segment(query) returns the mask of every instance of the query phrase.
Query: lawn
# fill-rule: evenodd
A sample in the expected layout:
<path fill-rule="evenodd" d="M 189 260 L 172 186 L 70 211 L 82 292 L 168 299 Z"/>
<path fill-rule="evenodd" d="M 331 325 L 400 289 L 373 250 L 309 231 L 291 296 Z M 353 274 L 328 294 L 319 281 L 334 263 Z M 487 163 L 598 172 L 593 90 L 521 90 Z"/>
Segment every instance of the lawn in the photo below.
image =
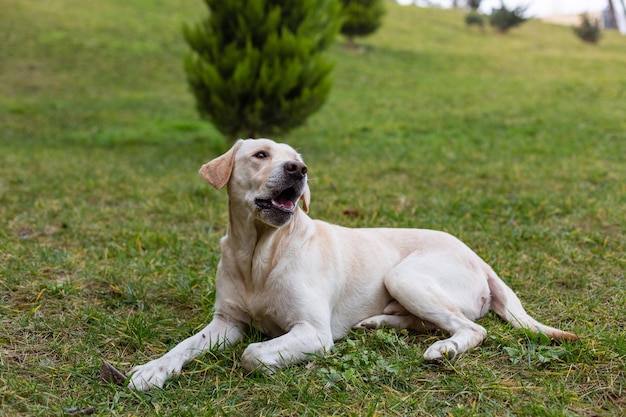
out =
<path fill-rule="evenodd" d="M 446 230 L 460 237 L 493 266 L 537 319 L 583 336 L 580 341 L 558 344 L 514 329 L 491 314 L 479 321 L 490 332 L 482 346 L 449 363 L 429 364 L 420 355 L 441 335 L 387 330 L 351 332 L 329 355 L 267 376 L 246 375 L 238 359 L 245 345 L 202 355 L 162 389 L 141 394 L 98 380 L 103 359 L 123 370 L 157 357 L 211 320 L 219 240 L 227 222 L 225 192 L 211 189 L 196 172 L 202 164 L 226 150 L 230 144 L 197 116 L 181 66 L 186 47 L 180 31 L 184 22 L 194 22 L 206 11 L 201 0 L 78 1 L 3 0 L 0 6 L 0 375 L 0 415 L 48 416 L 53 415 L 225 415 L 614 416 L 626 414 L 626 254 L 626 37 L 607 32 L 597 47 L 581 43 L 568 28 L 531 21 L 503 36 L 464 27 L 463 12 L 397 6 L 389 1 L 383 27 L 375 35 L 361 40 L 358 52 L 345 50 L 342 38 L 328 51 L 335 63 L 333 91 L 326 105 L 303 126 L 277 139 L 298 148 L 308 163 L 312 193 L 311 216 L 350 226 L 420 227 Z"/>

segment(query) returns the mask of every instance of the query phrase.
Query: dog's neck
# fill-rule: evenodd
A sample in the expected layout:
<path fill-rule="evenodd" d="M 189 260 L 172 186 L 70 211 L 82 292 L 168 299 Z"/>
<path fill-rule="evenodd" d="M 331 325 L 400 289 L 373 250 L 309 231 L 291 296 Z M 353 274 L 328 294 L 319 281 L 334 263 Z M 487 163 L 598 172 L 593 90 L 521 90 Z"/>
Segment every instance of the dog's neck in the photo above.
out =
<path fill-rule="evenodd" d="M 245 218 L 236 214 L 241 212 L 237 207 L 229 202 L 229 220 L 227 234 L 222 249 L 222 261 L 230 264 L 230 269 L 235 268 L 247 287 L 251 290 L 258 289 L 259 286 L 263 286 L 270 272 L 274 268 L 273 259 L 277 259 L 277 254 L 282 252 L 289 239 L 282 236 L 291 234 L 295 228 L 302 227 L 303 223 L 311 221 L 307 214 L 299 207 L 295 209 L 292 219 L 284 226 L 276 227 L 265 224 L 251 213 Z M 254 259 L 259 260 L 262 252 L 268 258 L 254 264 Z"/>

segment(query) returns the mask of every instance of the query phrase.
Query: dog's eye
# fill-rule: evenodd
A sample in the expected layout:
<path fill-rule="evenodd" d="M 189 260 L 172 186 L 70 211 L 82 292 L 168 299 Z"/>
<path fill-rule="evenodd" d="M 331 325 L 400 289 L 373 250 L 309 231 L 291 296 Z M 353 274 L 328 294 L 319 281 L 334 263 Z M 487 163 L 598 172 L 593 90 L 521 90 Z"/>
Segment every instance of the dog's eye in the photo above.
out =
<path fill-rule="evenodd" d="M 263 159 L 268 157 L 268 154 L 264 151 L 259 151 L 253 156 L 259 159 Z"/>

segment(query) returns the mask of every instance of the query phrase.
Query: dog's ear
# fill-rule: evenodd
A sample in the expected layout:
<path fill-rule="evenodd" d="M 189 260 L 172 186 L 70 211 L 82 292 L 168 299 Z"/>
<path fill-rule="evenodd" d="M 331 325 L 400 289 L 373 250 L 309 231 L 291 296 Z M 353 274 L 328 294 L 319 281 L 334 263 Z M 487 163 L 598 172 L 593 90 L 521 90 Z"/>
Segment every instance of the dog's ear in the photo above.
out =
<path fill-rule="evenodd" d="M 301 196 L 302 202 L 302 207 L 305 213 L 308 213 L 309 209 L 311 195 L 309 185 L 308 187 L 308 183 L 305 187 L 302 197 Z"/>
<path fill-rule="evenodd" d="M 229 181 L 233 168 L 236 152 L 241 144 L 242 140 L 238 140 L 226 153 L 218 157 L 203 165 L 199 171 L 200 173 L 207 182 L 217 189 L 223 188 Z"/>

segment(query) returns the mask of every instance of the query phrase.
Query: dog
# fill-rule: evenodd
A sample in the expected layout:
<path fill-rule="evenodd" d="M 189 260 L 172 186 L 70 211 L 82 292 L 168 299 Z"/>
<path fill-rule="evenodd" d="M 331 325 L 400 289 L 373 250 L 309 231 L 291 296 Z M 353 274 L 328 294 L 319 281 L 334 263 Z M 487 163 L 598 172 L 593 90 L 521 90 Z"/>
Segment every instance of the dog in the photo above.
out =
<path fill-rule="evenodd" d="M 218 190 L 227 185 L 229 218 L 226 235 L 221 239 L 221 256 L 216 275 L 216 296 L 213 319 L 203 330 L 183 341 L 161 357 L 132 369 L 128 385 L 138 391 L 162 386 L 169 377 L 180 372 L 185 364 L 208 349 L 220 349 L 241 341 L 251 325 L 258 328 L 271 339 L 247 346 L 241 357 L 242 366 L 248 371 L 260 370 L 270 373 L 279 368 L 305 360 L 313 354 L 322 354 L 353 328 L 370 329 L 386 326 L 419 331 L 441 329 L 451 336 L 428 347 L 423 356 L 426 361 L 451 359 L 482 343 L 487 331 L 474 322 L 491 310 L 514 327 L 523 328 L 561 340 L 576 340 L 575 334 L 544 325 L 527 314 L 517 296 L 480 257 L 458 239 L 444 232 L 420 229 L 348 228 L 309 218 L 310 191 L 307 181 L 308 168 L 293 147 L 266 139 L 238 140 L 230 150 L 202 166 L 200 172 L 206 181 Z"/>

